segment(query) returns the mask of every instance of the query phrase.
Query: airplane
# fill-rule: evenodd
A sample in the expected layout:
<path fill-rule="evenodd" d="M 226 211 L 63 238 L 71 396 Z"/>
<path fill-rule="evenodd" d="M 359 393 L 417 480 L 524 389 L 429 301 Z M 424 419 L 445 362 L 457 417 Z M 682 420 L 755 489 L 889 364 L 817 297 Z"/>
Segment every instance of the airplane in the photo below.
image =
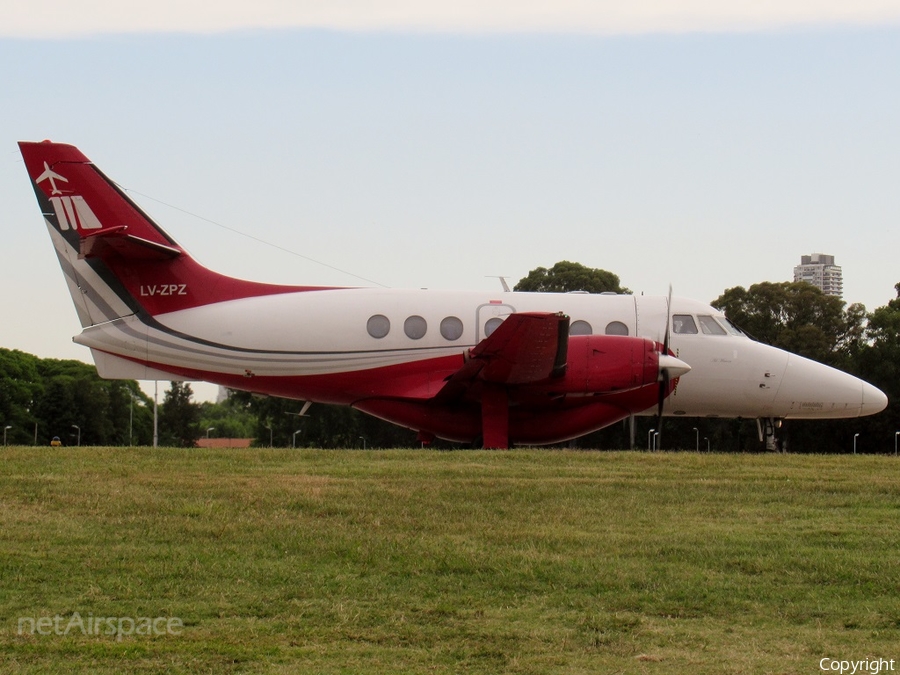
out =
<path fill-rule="evenodd" d="M 74 146 L 46 141 L 18 143 L 83 329 L 73 340 L 89 348 L 102 378 L 144 380 L 202 380 L 238 390 L 307 401 L 346 405 L 418 432 L 423 443 L 439 438 L 493 448 L 560 443 L 638 415 L 757 418 L 762 435 L 771 435 L 782 419 L 847 418 L 874 414 L 886 408 L 888 398 L 878 388 L 844 372 L 750 339 L 707 303 L 676 297 L 610 294 L 418 290 L 269 284 L 228 277 L 203 267 Z M 59 197 L 54 180 L 67 182 L 67 196 Z"/>

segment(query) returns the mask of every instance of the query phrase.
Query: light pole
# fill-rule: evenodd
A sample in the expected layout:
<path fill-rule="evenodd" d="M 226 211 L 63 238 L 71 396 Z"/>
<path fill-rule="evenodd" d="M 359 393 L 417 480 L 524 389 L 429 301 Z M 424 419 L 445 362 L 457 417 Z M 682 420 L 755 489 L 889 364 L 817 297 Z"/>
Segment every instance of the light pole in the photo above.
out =
<path fill-rule="evenodd" d="M 3 445 L 6 446 L 7 444 L 7 431 L 13 427 L 10 425 L 8 425 L 4 427 L 3 436 Z"/>
<path fill-rule="evenodd" d="M 299 429 L 295 431 L 294 430 L 292 437 L 292 449 L 296 448 L 296 436 L 303 430 Z"/>
<path fill-rule="evenodd" d="M 214 428 L 216 427 L 211 427 L 206 429 L 206 438 L 209 439 L 210 437 L 210 432 L 216 429 Z"/>
<path fill-rule="evenodd" d="M 710 450 L 710 442 L 708 438 L 709 437 L 704 437 L 703 441 L 704 440 L 705 440 L 707 444 L 707 451 L 709 454 Z"/>
<path fill-rule="evenodd" d="M 133 414 L 134 394 L 131 389 L 126 389 L 129 394 L 130 403 L 129 408 L 129 447 L 133 446 Z"/>
<path fill-rule="evenodd" d="M 895 444 L 895 451 L 894 453 L 896 457 L 898 453 L 898 436 L 900 436 L 900 431 L 896 431 L 894 439 L 895 441 L 894 446 Z"/>
<path fill-rule="evenodd" d="M 269 430 L 270 432 L 270 443 L 269 447 L 272 448 L 273 446 L 273 430 L 271 426 L 269 425 L 265 425 L 265 428 Z"/>
<path fill-rule="evenodd" d="M 366 438 L 363 436 L 358 437 L 363 441 L 363 449 L 366 450 Z"/>
<path fill-rule="evenodd" d="M 699 452 L 699 432 L 698 428 L 692 428 L 695 432 L 696 437 L 696 441 L 695 446 L 696 452 Z"/>
<path fill-rule="evenodd" d="M 648 451 L 652 450 L 652 441 L 654 434 L 656 430 L 654 429 L 650 429 L 648 433 Z"/>
<path fill-rule="evenodd" d="M 855 433 L 853 439 L 853 454 L 857 454 L 857 439 L 860 434 L 859 433 Z"/>
<path fill-rule="evenodd" d="M 79 426 L 74 424 L 70 425 L 77 430 L 77 446 L 80 447 L 80 434 L 81 430 Z"/>
<path fill-rule="evenodd" d="M 153 417 L 153 446 L 154 448 L 158 447 L 159 436 L 158 431 L 158 380 L 154 380 L 154 394 Z"/>

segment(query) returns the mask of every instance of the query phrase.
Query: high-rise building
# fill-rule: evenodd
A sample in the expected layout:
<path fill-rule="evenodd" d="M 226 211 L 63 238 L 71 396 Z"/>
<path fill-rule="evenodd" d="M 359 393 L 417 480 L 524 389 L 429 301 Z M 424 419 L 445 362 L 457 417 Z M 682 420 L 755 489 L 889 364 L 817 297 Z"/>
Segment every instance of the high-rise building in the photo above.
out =
<path fill-rule="evenodd" d="M 804 281 L 816 286 L 822 290 L 825 294 L 842 297 L 843 284 L 841 267 L 834 264 L 834 256 L 817 253 L 809 255 L 802 255 L 800 265 L 794 267 L 794 281 Z"/>

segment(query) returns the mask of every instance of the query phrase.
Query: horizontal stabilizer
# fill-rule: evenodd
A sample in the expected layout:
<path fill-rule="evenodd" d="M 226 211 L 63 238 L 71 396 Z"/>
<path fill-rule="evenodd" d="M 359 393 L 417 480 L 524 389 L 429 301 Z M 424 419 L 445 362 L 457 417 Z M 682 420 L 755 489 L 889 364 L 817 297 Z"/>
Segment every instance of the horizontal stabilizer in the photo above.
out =
<path fill-rule="evenodd" d="M 160 380 L 171 381 L 185 381 L 185 377 L 150 367 L 138 362 L 123 358 L 95 349 L 90 350 L 100 377 L 106 379 Z"/>
<path fill-rule="evenodd" d="M 112 253 L 133 261 L 171 260 L 178 257 L 182 254 L 181 250 L 176 248 L 131 235 L 126 233 L 127 226 L 122 226 L 86 235 L 80 242 L 80 258 L 98 257 L 105 260 Z"/>

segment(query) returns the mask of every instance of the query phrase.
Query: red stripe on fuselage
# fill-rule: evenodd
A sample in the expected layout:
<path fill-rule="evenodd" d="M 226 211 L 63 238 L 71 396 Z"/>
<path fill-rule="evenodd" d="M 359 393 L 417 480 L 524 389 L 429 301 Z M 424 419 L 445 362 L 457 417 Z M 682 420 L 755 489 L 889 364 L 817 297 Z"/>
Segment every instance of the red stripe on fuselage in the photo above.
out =
<path fill-rule="evenodd" d="M 350 405 L 361 399 L 376 397 L 385 397 L 427 400 L 435 396 L 450 375 L 465 363 L 462 354 L 415 361 L 377 368 L 318 375 L 262 376 L 256 375 L 249 368 L 243 375 L 201 370 L 143 360 L 123 355 L 114 355 L 149 367 L 193 380 L 204 381 L 234 389 L 298 400 L 311 400 L 322 403 Z"/>

